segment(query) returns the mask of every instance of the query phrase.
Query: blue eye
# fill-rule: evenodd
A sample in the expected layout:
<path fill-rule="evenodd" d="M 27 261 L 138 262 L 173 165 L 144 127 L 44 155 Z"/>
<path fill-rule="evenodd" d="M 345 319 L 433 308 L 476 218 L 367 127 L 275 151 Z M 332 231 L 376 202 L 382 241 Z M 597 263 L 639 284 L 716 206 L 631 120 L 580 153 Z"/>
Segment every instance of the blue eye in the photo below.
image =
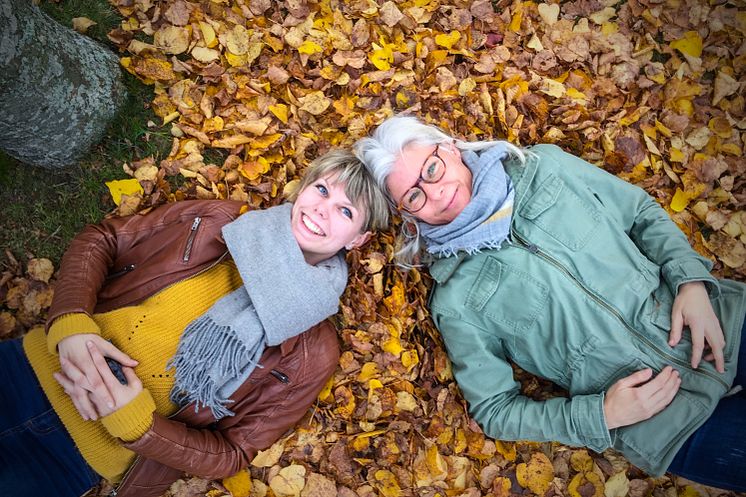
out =
<path fill-rule="evenodd" d="M 349 208 L 343 207 L 341 210 L 343 215 L 349 218 L 350 219 L 352 219 L 353 215 L 351 210 Z"/>
<path fill-rule="evenodd" d="M 315 186 L 322 196 L 326 197 L 327 195 L 328 197 L 328 190 L 324 185 L 320 184 L 316 184 Z"/>

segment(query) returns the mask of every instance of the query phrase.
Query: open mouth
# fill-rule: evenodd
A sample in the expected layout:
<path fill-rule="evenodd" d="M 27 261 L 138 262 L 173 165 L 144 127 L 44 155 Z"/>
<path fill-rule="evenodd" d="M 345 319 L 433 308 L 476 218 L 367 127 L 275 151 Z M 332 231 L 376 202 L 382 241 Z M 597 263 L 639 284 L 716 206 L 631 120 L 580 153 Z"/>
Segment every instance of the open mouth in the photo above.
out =
<path fill-rule="evenodd" d="M 325 236 L 324 231 L 315 223 L 308 217 L 304 213 L 301 217 L 302 222 L 307 229 L 316 235 L 321 236 Z"/>

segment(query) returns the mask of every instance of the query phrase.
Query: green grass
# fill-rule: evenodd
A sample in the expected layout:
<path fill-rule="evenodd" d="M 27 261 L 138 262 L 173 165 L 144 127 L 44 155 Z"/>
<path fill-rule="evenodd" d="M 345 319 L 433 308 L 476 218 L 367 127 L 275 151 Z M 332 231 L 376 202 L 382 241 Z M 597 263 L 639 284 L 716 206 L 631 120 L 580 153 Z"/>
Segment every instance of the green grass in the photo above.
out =
<path fill-rule="evenodd" d="M 7 260 L 5 249 L 23 262 L 30 256 L 51 258 L 56 266 L 72 237 L 87 223 L 97 222 L 115 207 L 104 183 L 109 180 L 126 178 L 121 165 L 152 155 L 158 161 L 166 156 L 171 147 L 171 137 L 167 129 L 148 128 L 147 121 L 161 122 L 147 106 L 153 97 L 152 89 L 125 72 L 125 83 L 128 90 L 128 99 L 100 142 L 75 165 L 61 170 L 51 170 L 26 165 L 0 152 L 0 271 Z M 42 2 L 41 6 L 47 13 L 65 26 L 71 26 L 72 17 L 87 17 L 99 23 L 88 31 L 88 35 L 113 49 L 106 37 L 107 32 L 118 25 L 120 18 L 104 0 L 68 0 L 60 3 Z"/>

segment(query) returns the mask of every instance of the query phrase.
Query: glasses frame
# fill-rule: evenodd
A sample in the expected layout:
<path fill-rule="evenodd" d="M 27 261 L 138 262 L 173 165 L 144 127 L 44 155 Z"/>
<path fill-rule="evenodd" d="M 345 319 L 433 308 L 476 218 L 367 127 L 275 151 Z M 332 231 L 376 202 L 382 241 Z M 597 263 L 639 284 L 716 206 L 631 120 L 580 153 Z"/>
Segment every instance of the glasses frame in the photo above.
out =
<path fill-rule="evenodd" d="M 418 186 L 422 183 L 427 183 L 429 184 L 436 183 L 442 179 L 447 168 L 446 162 L 438 153 L 440 147 L 444 143 L 438 143 L 432 153 L 427 156 L 420 168 L 420 174 L 415 184 L 405 192 L 401 199 L 397 204 L 397 211 L 404 211 L 410 214 L 414 214 L 423 209 L 427 202 L 428 198 L 424 190 Z M 429 162 L 432 157 L 435 157 L 439 159 L 443 165 L 443 172 L 436 180 L 427 180 L 423 177 L 423 173 Z M 413 190 L 419 190 L 424 196 L 425 200 L 422 205 L 422 206 L 414 210 L 407 209 L 404 205 L 404 199 L 406 199 Z"/>

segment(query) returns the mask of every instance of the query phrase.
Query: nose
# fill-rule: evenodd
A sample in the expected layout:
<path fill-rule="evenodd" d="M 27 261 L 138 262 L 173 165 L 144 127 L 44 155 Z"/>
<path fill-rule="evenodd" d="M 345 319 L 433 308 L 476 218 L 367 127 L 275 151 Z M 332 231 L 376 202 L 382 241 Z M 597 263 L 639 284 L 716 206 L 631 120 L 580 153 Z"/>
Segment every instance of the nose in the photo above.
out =
<path fill-rule="evenodd" d="M 433 183 L 429 183 L 421 182 L 419 186 L 425 193 L 428 199 L 438 199 L 442 197 L 444 188 L 440 180 Z"/>
<path fill-rule="evenodd" d="M 328 212 L 329 208 L 328 203 L 329 203 L 328 199 L 324 199 L 324 200 L 318 202 L 314 207 L 314 211 L 322 218 L 327 218 L 328 216 Z"/>

